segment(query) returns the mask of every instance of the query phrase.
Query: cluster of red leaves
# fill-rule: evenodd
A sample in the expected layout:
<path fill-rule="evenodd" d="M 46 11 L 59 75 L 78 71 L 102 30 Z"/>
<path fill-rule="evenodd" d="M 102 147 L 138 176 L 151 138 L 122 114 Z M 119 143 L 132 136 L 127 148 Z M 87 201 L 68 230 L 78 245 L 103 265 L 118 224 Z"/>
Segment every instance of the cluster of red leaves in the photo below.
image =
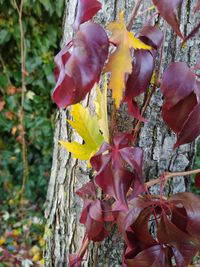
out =
<path fill-rule="evenodd" d="M 59 52 L 55 58 L 56 68 L 55 72 L 56 80 L 56 85 L 53 94 L 53 98 L 56 104 L 60 107 L 65 107 L 79 102 L 84 99 L 86 95 L 92 88 L 94 84 L 99 81 L 100 76 L 104 63 L 108 56 L 108 47 L 109 43 L 107 35 L 103 28 L 99 25 L 92 22 L 88 22 L 102 6 L 97 0 L 91 2 L 89 1 L 83 0 L 79 2 L 76 19 L 74 25 L 75 35 L 73 39 L 69 41 L 67 45 Z"/>
<path fill-rule="evenodd" d="M 133 199 L 130 203 L 130 210 L 126 216 L 119 216 L 118 222 L 122 231 L 126 245 L 124 253 L 124 266 L 138 267 L 139 266 L 143 267 L 158 266 L 172 266 L 174 258 L 177 267 L 187 267 L 199 249 L 200 243 L 200 218 L 198 217 L 200 206 L 199 198 L 190 193 L 179 193 L 167 199 L 160 197 L 151 198 L 147 197 L 140 197 Z M 156 233 L 154 237 L 150 234 L 149 226 L 153 223 L 156 228 Z"/>
<path fill-rule="evenodd" d="M 172 266 L 174 260 L 177 267 L 185 267 L 190 263 L 200 246 L 200 220 L 199 216 L 200 206 L 199 198 L 189 193 L 180 193 L 167 199 L 161 196 L 145 195 L 146 190 L 142 173 L 143 159 L 143 152 L 140 148 L 133 145 L 133 137 L 126 133 L 112 136 L 112 144 L 104 143 L 99 150 L 90 160 L 92 168 L 96 171 L 92 180 L 77 191 L 78 195 L 84 200 L 84 206 L 79 221 L 86 226 L 86 239 L 98 242 L 108 236 L 115 223 L 123 236 L 126 243 L 123 258 L 123 267 Z M 105 63 L 109 55 L 109 41 L 106 33 L 101 26 L 90 21 L 102 6 L 97 0 L 79 0 L 76 19 L 73 25 L 74 36 L 55 58 L 56 68 L 55 72 L 56 78 L 56 86 L 53 92 L 53 99 L 59 107 L 66 107 L 81 101 L 92 88 L 94 83 L 98 82 Z M 175 147 L 193 141 L 200 133 L 200 107 L 199 103 L 200 93 L 200 83 L 194 69 L 189 69 L 185 63 L 180 62 L 171 64 L 164 72 L 161 83 L 161 91 L 164 96 L 164 104 L 162 110 L 163 119 L 176 134 L 178 138 Z M 140 49 L 127 51 L 132 53 L 132 72 L 123 73 L 125 88 L 123 100 L 128 106 L 129 114 L 140 120 L 143 120 L 136 103 L 136 97 L 148 90 L 153 73 L 157 55 L 163 41 L 163 34 L 157 26 L 146 25 L 140 30 L 138 39 L 153 49 Z M 174 30 L 177 35 L 185 41 L 180 29 L 180 25 L 177 16 L 177 9 L 182 4 L 183 0 L 152 0 L 160 15 Z M 70 267 L 80 267 L 83 259 L 82 253 L 70 256 Z M 121 35 L 132 38 L 119 22 L 111 25 L 112 31 L 121 30 Z M 152 222 L 156 228 L 156 235 L 151 235 L 149 227 Z M 199 11 L 200 6 L 199 1 L 194 11 Z M 198 175 L 195 182 L 199 183 Z"/>
<path fill-rule="evenodd" d="M 178 147 L 182 144 L 188 143 L 194 140 L 200 133 L 200 126 L 199 122 L 200 118 L 200 107 L 199 103 L 200 91 L 200 83 L 198 77 L 192 69 L 188 68 L 187 64 L 183 62 L 178 62 L 170 65 L 165 71 L 162 79 L 161 90 L 163 94 L 165 99 L 164 104 L 162 108 L 162 112 L 163 118 L 165 122 L 177 135 L 177 141 L 174 147 Z"/>

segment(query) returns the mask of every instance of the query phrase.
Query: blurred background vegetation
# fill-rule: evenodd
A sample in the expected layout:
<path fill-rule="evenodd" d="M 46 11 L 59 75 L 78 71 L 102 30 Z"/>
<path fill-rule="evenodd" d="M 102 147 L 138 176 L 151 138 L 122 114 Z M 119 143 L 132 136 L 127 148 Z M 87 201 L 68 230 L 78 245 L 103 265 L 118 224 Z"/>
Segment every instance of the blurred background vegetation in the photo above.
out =
<path fill-rule="evenodd" d="M 62 21 L 64 6 L 64 0 L 24 0 L 22 18 L 26 56 L 25 63 L 26 91 L 24 97 L 23 109 L 24 111 L 23 126 L 21 122 L 21 103 L 22 91 L 21 68 L 21 55 L 20 40 L 19 15 L 16 9 L 15 3 L 20 7 L 20 0 L 15 2 L 12 0 L 0 0 L 0 207 L 0 267 L 7 266 L 42 266 L 42 260 L 41 251 L 43 244 L 43 221 L 42 223 L 43 209 L 51 166 L 51 160 L 53 145 L 53 132 L 55 112 L 56 108 L 51 99 L 51 92 L 54 85 L 54 77 L 53 73 L 54 65 L 54 55 L 58 52 L 62 33 Z M 23 136 L 25 139 L 27 152 L 28 174 L 26 178 L 24 191 L 22 193 L 23 173 L 22 146 Z"/>

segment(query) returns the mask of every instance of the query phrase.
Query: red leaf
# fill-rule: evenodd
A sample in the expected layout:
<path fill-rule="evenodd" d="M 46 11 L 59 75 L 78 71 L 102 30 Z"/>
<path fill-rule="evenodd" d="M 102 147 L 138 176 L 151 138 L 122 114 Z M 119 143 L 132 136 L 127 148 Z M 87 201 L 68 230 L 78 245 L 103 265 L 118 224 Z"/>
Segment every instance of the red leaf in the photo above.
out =
<path fill-rule="evenodd" d="M 175 0 L 171 1 L 167 0 L 152 0 L 154 5 L 156 6 L 161 16 L 169 23 L 176 33 L 176 34 L 182 38 L 183 38 L 183 36 L 180 30 L 180 25 L 177 17 L 176 10 L 182 3 L 183 0 Z"/>
<path fill-rule="evenodd" d="M 195 186 L 196 188 L 200 188 L 200 173 L 196 175 L 195 178 Z"/>
<path fill-rule="evenodd" d="M 81 267 L 82 259 L 76 255 L 74 255 L 70 254 L 69 257 L 69 267 Z"/>
<path fill-rule="evenodd" d="M 132 99 L 146 91 L 149 86 L 150 82 L 153 72 L 155 63 L 155 59 L 157 54 L 156 50 L 160 47 L 163 39 L 163 35 L 159 28 L 155 26 L 146 26 L 142 28 L 142 29 L 138 38 L 146 44 L 151 46 L 155 49 L 150 51 L 140 49 L 134 51 L 134 60 L 132 64 L 133 66 L 133 71 L 129 76 L 127 81 L 125 95 L 125 99 L 124 101 L 128 103 L 128 108 L 129 114 L 138 119 L 142 121 L 146 121 L 141 116 L 138 108 L 136 102 Z"/>
<path fill-rule="evenodd" d="M 101 201 L 99 200 L 94 200 L 96 201 L 91 201 L 85 202 L 83 210 L 81 214 L 80 221 L 81 223 L 85 225 L 86 229 L 87 236 L 90 240 L 97 241 L 101 241 L 110 233 L 106 230 L 105 225 L 105 218 L 109 218 L 108 217 L 104 216 L 102 207 L 103 208 L 106 206 L 102 206 Z"/>
<path fill-rule="evenodd" d="M 79 102 L 84 99 L 86 95 L 92 88 L 95 82 L 98 82 L 104 63 L 107 58 L 108 54 L 108 44 L 109 46 L 108 38 L 103 28 L 97 24 L 91 22 L 87 22 L 80 26 L 77 32 L 75 37 L 70 44 L 65 47 L 61 51 L 55 58 L 56 68 L 56 85 L 53 92 L 53 98 L 55 102 L 58 106 L 63 108 L 68 106 Z"/>
<path fill-rule="evenodd" d="M 174 106 L 181 100 L 182 100 L 191 94 L 195 90 L 196 86 L 196 78 L 194 73 L 190 70 L 185 62 L 175 62 L 177 63 L 172 63 L 165 71 L 162 78 L 161 89 L 161 90 L 165 97 L 165 105 L 167 109 L 168 109 Z"/>
<path fill-rule="evenodd" d="M 200 242 L 200 218 L 199 214 L 200 208 L 200 197 L 194 195 L 194 194 L 184 192 L 186 193 L 180 193 L 170 197 L 170 201 L 171 201 L 178 206 L 180 206 L 180 204 L 183 206 L 186 212 L 187 216 L 187 225 L 186 229 L 189 234 Z"/>
<path fill-rule="evenodd" d="M 164 103 L 162 110 L 162 114 L 163 118 L 166 123 L 177 135 L 177 141 L 174 147 L 193 141 L 200 133 L 200 125 L 198 122 L 200 118 L 200 106 L 198 101 L 200 94 L 200 84 L 196 77 L 195 73 L 194 73 L 187 67 L 186 63 L 178 62 L 170 65 L 164 73 L 161 86 L 161 90 L 163 93 L 165 98 Z"/>
<path fill-rule="evenodd" d="M 96 0 L 79 0 L 78 5 L 77 13 L 75 21 L 73 27 L 76 31 L 78 29 L 79 25 L 93 18 L 93 17 L 101 8 L 101 3 Z"/>
<path fill-rule="evenodd" d="M 142 150 L 139 148 L 130 147 L 129 142 L 129 135 L 125 134 L 120 134 L 122 135 L 115 136 L 113 140 L 114 142 L 113 146 L 107 144 L 103 144 L 103 145 L 97 154 L 91 158 L 91 163 L 93 167 L 97 172 L 95 179 L 96 183 L 101 187 L 104 193 L 108 194 L 116 199 L 117 203 L 116 204 L 119 208 L 120 204 L 124 207 L 127 207 L 127 202 L 126 195 L 135 178 L 143 180 L 141 172 L 142 162 Z M 123 167 L 128 163 L 133 170 L 134 170 L 135 174 L 131 171 Z"/>
<path fill-rule="evenodd" d="M 87 199 L 91 198 L 90 199 L 96 198 L 96 189 L 95 185 L 93 181 L 91 181 L 87 183 L 77 190 L 76 193 L 78 195 L 82 198 L 84 199 L 88 198 Z"/>
<path fill-rule="evenodd" d="M 195 106 L 193 110 L 190 114 L 188 118 L 184 124 L 182 129 L 178 135 L 177 141 L 173 148 L 175 148 L 183 144 L 185 144 L 191 142 L 197 137 L 199 136 L 200 132 L 200 122 L 199 124 L 200 116 L 200 106 L 199 104 Z"/>
<path fill-rule="evenodd" d="M 168 103 L 165 101 L 162 108 L 162 116 L 165 122 L 175 133 L 179 133 L 183 127 L 184 124 L 187 119 L 188 119 L 191 112 L 197 104 L 197 99 L 195 94 L 193 93 L 192 92 L 189 96 L 184 99 L 180 101 L 170 109 L 167 108 Z"/>
<path fill-rule="evenodd" d="M 200 0 L 197 2 L 197 4 L 194 11 L 196 12 L 200 10 Z"/>
<path fill-rule="evenodd" d="M 160 245 L 154 245 L 156 246 L 152 246 L 142 251 L 135 256 L 134 259 L 129 259 L 125 260 L 127 267 L 155 267 L 153 266 L 159 267 L 163 267 L 163 266 L 167 267 L 165 259 L 166 255 L 167 248 L 164 248 Z"/>

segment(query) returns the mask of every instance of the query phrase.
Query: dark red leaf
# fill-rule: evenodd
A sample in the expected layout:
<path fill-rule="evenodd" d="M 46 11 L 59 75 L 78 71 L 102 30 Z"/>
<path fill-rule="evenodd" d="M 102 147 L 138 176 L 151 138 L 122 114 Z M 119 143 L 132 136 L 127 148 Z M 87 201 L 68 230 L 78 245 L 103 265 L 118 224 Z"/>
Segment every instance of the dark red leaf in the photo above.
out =
<path fill-rule="evenodd" d="M 148 26 L 143 27 L 140 33 L 139 38 L 141 40 L 146 44 L 151 46 L 155 49 L 150 51 L 142 50 L 135 50 L 134 53 L 133 70 L 131 74 L 129 75 L 126 86 L 125 97 L 124 101 L 128 103 L 128 108 L 129 114 L 138 119 L 144 122 L 144 120 L 140 114 L 136 103 L 133 98 L 145 92 L 149 86 L 153 72 L 155 63 L 155 59 L 157 54 L 157 50 L 161 44 L 163 39 L 163 35 L 159 28 L 155 26 Z"/>
<path fill-rule="evenodd" d="M 177 11 L 176 13 L 177 8 L 181 5 L 183 0 L 175 0 L 171 1 L 167 0 L 152 0 L 154 5 L 156 6 L 161 16 L 169 23 L 176 33 L 176 34 L 182 38 L 183 38 L 183 36 L 180 30 L 180 25 L 177 16 Z"/>
<path fill-rule="evenodd" d="M 165 100 L 165 105 L 167 109 L 168 109 L 174 106 L 181 100 L 182 100 L 188 96 L 193 92 L 195 91 L 196 85 L 196 78 L 194 73 L 190 70 L 185 62 L 175 62 L 177 63 L 172 63 L 165 71 L 162 78 L 161 89 L 162 93 L 164 94 Z"/>
<path fill-rule="evenodd" d="M 184 124 L 182 129 L 178 135 L 177 141 L 175 145 L 174 146 L 175 148 L 183 144 L 185 144 L 191 142 L 197 137 L 199 136 L 200 132 L 200 122 L 199 124 L 200 118 L 200 106 L 199 104 L 195 106 L 193 110 L 190 114 L 188 118 Z"/>
<path fill-rule="evenodd" d="M 186 193 L 180 193 L 170 197 L 170 201 L 171 201 L 177 205 L 179 205 L 181 204 L 184 208 L 186 212 L 187 216 L 187 225 L 186 229 L 189 234 L 193 237 L 194 237 L 200 241 L 200 197 L 198 196 L 193 195 L 195 194 L 184 192 Z"/>
<path fill-rule="evenodd" d="M 107 205 L 100 200 L 97 200 L 93 201 L 85 201 L 84 207 L 82 213 L 81 212 L 80 222 L 85 225 L 86 229 L 87 236 L 90 240 L 97 241 L 102 241 L 109 233 L 105 227 L 105 221 L 110 222 L 114 220 L 114 216 L 112 214 L 111 209 L 112 208 Z"/>
<path fill-rule="evenodd" d="M 163 36 L 164 38 L 162 31 L 156 26 L 146 25 L 140 30 L 139 37 L 140 40 L 154 48 L 156 50 L 158 50 L 160 47 L 163 41 Z"/>
<path fill-rule="evenodd" d="M 200 188 L 200 173 L 196 175 L 195 178 L 195 186 L 196 188 Z"/>
<path fill-rule="evenodd" d="M 88 198 L 87 199 L 91 198 L 90 199 L 96 198 L 96 189 L 95 185 L 93 181 L 91 181 L 87 183 L 77 190 L 76 193 L 78 195 L 82 198 L 84 199 Z"/>
<path fill-rule="evenodd" d="M 134 259 L 129 259 L 125 260 L 126 263 L 128 267 L 167 267 L 165 259 L 166 255 L 166 252 L 167 248 L 164 248 L 160 245 L 154 245 L 156 246 L 152 246 L 142 251 L 135 256 Z"/>
<path fill-rule="evenodd" d="M 76 255 L 74 255 L 70 254 L 69 257 L 69 267 L 81 267 L 82 259 Z"/>
<path fill-rule="evenodd" d="M 77 30 L 80 24 L 81 24 L 93 18 L 94 15 L 100 10 L 102 5 L 101 4 L 99 1 L 95 0 L 79 0 L 78 5 L 77 13 L 75 21 L 73 26 L 75 30 Z"/>
<path fill-rule="evenodd" d="M 95 179 L 96 183 L 100 186 L 105 193 L 115 198 L 117 202 L 116 205 L 119 207 L 127 207 L 127 202 L 126 195 L 135 178 L 140 179 L 140 183 L 143 180 L 141 172 L 143 156 L 142 158 L 142 150 L 139 148 L 130 147 L 129 142 L 129 135 L 125 134 L 120 134 L 122 135 L 115 136 L 113 140 L 114 142 L 113 146 L 107 144 L 103 144 L 99 151 L 96 155 L 91 158 L 91 163 L 93 167 L 97 172 Z M 125 168 L 125 164 L 129 164 L 132 169 L 132 172 Z"/>
<path fill-rule="evenodd" d="M 187 67 L 186 63 L 178 62 L 170 65 L 164 73 L 161 86 L 161 90 L 164 95 L 164 104 L 162 110 L 162 114 L 163 118 L 166 123 L 177 135 L 177 141 L 174 147 L 177 147 L 183 144 L 191 142 L 200 134 L 200 125 L 198 122 L 200 118 L 200 107 L 199 103 L 200 89 L 200 83 L 196 78 L 196 74 L 192 70 Z"/>
<path fill-rule="evenodd" d="M 108 38 L 103 28 L 99 25 L 91 22 L 88 22 L 81 25 L 74 38 L 72 41 L 73 47 L 69 46 L 65 47 L 55 58 L 56 68 L 56 85 L 53 92 L 53 99 L 58 106 L 63 108 L 68 106 L 79 102 L 84 99 L 86 95 L 92 88 L 95 82 L 98 82 L 104 63 L 107 58 L 108 54 L 108 44 L 109 46 Z"/>
<path fill-rule="evenodd" d="M 183 126 L 185 122 L 189 117 L 190 114 L 194 108 L 197 104 L 197 98 L 195 94 L 193 93 L 192 92 L 189 96 L 184 99 L 180 101 L 175 105 L 171 108 L 167 108 L 168 103 L 166 102 L 164 102 L 162 109 L 162 116 L 165 122 L 175 133 L 179 133 L 183 127 Z"/>
<path fill-rule="evenodd" d="M 197 4 L 194 11 L 196 12 L 200 10 L 200 0 L 198 0 Z"/>

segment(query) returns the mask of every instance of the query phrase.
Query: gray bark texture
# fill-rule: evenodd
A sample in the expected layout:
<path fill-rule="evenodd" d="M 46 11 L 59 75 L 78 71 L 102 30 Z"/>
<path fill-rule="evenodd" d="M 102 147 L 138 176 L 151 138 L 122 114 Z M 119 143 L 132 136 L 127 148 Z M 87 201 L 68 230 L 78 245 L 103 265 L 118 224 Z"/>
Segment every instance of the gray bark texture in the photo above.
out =
<path fill-rule="evenodd" d="M 45 254 L 45 267 L 68 267 L 68 254 L 77 252 L 81 245 L 81 241 L 84 235 L 84 228 L 79 222 L 79 217 L 82 205 L 82 200 L 75 195 L 76 190 L 89 180 L 89 176 L 86 163 L 75 160 L 71 156 L 67 151 L 58 144 L 58 140 L 72 140 L 81 141 L 66 122 L 69 117 L 67 110 L 58 110 L 55 124 L 54 147 L 52 168 L 47 195 L 45 210 L 46 223 L 45 234 L 46 245 Z M 176 139 L 175 135 L 164 124 L 160 114 L 162 103 L 162 94 L 157 90 L 146 113 L 148 120 L 140 132 L 138 144 L 144 151 L 144 174 L 147 180 L 157 177 L 164 171 L 181 171 L 188 170 L 192 165 L 195 153 L 195 144 L 184 145 L 173 151 L 173 145 Z M 113 267 L 121 266 L 121 252 L 123 245 L 119 238 L 114 234 L 106 240 L 102 246 L 92 245 L 89 255 L 85 256 L 84 266 L 102 266 Z M 177 61 L 187 61 L 188 65 L 192 65 L 196 62 L 198 53 L 200 48 L 200 39 L 197 37 L 188 42 L 185 48 L 180 49 L 180 39 L 174 34 L 169 25 L 166 25 L 167 29 L 166 40 L 164 46 L 164 69 L 170 62 Z M 125 10 L 126 20 L 128 21 L 131 12 L 134 5 L 135 0 L 102 0 L 102 9 L 95 19 L 103 25 L 115 19 L 120 10 Z M 180 12 L 181 28 L 185 35 L 190 32 L 199 18 L 193 15 L 193 9 L 197 1 L 195 0 L 184 0 Z M 71 26 L 75 17 L 77 6 L 77 0 L 66 0 L 63 41 L 63 46 L 72 35 L 72 30 Z M 189 177 L 178 177 L 170 185 L 169 194 L 188 190 Z M 131 125 L 131 120 L 127 115 L 126 108 L 122 108 L 118 115 L 119 130 L 127 130 Z M 145 15 L 139 17 L 133 27 L 133 31 L 136 33 L 150 15 L 146 12 Z M 142 5 L 142 10 L 152 5 L 151 0 L 145 0 Z M 91 105 L 93 96 L 91 95 L 84 101 L 85 105 Z M 163 20 L 159 19 L 160 26 L 163 27 Z M 155 193 L 157 188 L 152 189 Z M 98 265 L 93 265 L 95 261 Z"/>

